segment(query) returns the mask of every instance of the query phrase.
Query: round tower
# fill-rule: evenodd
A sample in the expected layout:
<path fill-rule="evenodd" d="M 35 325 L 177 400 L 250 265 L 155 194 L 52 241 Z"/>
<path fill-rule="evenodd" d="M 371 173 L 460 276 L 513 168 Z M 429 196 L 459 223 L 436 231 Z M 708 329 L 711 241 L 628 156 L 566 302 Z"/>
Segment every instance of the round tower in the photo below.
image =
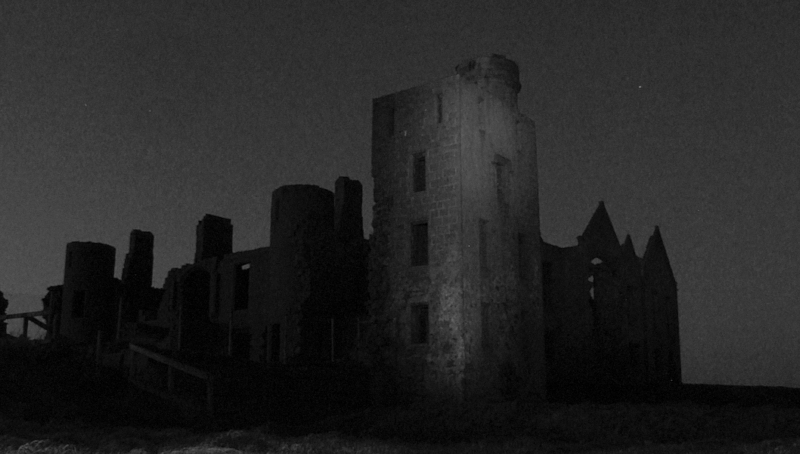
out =
<path fill-rule="evenodd" d="M 112 334 L 115 308 L 115 282 L 114 278 L 115 256 L 115 248 L 106 244 L 90 242 L 72 242 L 67 244 L 60 332 L 64 336 L 80 342 L 88 342 L 93 341 L 98 331 L 102 331 L 106 338 Z"/>

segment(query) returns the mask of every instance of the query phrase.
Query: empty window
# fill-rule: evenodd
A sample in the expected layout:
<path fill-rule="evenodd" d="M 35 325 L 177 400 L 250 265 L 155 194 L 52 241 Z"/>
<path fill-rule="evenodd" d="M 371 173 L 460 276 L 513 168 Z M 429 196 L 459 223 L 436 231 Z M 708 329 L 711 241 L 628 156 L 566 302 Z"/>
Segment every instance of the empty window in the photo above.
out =
<path fill-rule="evenodd" d="M 423 344 L 428 342 L 429 323 L 428 304 L 411 304 L 411 338 L 410 340 L 412 344 Z"/>
<path fill-rule="evenodd" d="M 413 158 L 413 186 L 414 192 L 426 191 L 426 158 L 425 153 L 416 153 Z"/>
<path fill-rule="evenodd" d="M 234 305 L 234 310 L 247 309 L 249 302 L 250 263 L 246 264 L 243 264 L 236 267 L 235 276 Z"/>
<path fill-rule="evenodd" d="M 83 317 L 85 314 L 85 291 L 79 290 L 74 292 L 73 296 L 72 307 L 72 317 Z"/>
<path fill-rule="evenodd" d="M 416 224 L 412 224 L 411 259 L 411 266 L 428 265 L 428 223 L 418 223 Z"/>

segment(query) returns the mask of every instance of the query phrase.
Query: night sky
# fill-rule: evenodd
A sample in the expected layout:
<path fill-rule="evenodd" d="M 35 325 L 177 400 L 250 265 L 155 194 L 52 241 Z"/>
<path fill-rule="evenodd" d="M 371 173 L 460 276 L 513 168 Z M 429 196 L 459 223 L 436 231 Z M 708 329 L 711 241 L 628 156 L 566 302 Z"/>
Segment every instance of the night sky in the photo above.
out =
<path fill-rule="evenodd" d="M 284 184 L 307 183 L 332 189 L 336 177 L 345 175 L 363 182 L 366 232 L 371 232 L 372 184 L 370 174 L 371 99 L 448 76 L 463 59 L 497 53 L 517 61 L 521 74 L 520 110 L 537 122 L 541 231 L 545 241 L 562 246 L 574 245 L 600 200 L 604 200 L 620 240 L 629 232 L 640 257 L 656 224 L 660 227 L 678 284 L 684 382 L 800 387 L 800 215 L 800 4 L 795 1 L 489 1 L 149 1 L 121 2 L 2 0 L 0 7 L 0 291 L 41 295 L 62 281 L 66 243 L 73 241 L 98 241 L 116 246 L 119 277 L 131 229 L 151 230 L 155 236 L 155 285 L 161 286 L 168 270 L 193 260 L 195 225 L 207 212 L 233 219 L 235 251 L 268 245 L 271 191 Z"/>

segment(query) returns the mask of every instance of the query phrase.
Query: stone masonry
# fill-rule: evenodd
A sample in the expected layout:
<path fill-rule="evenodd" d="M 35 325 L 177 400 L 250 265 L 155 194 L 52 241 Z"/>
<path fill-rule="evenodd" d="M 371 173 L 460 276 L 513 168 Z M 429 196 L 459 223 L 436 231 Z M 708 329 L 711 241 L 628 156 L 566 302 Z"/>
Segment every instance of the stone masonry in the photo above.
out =
<path fill-rule="evenodd" d="M 373 100 L 372 170 L 375 200 L 370 261 L 370 279 L 373 355 L 379 366 L 398 379 L 398 388 L 404 396 L 425 395 L 457 400 L 522 395 L 545 397 L 543 309 L 541 295 L 537 174 L 534 124 L 517 110 L 518 69 L 515 63 L 499 55 L 462 62 L 451 77 Z"/>

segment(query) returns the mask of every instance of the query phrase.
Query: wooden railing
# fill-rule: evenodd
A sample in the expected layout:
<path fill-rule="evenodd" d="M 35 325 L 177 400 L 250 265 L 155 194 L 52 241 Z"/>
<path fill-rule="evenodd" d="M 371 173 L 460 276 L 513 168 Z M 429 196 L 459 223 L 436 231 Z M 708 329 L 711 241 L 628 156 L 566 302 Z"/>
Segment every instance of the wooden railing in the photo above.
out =
<path fill-rule="evenodd" d="M 134 354 L 139 354 L 167 366 L 167 397 L 176 398 L 174 378 L 174 371 L 177 370 L 198 378 L 205 382 L 206 388 L 205 404 L 206 410 L 209 416 L 213 415 L 214 405 L 213 407 L 214 384 L 215 379 L 213 374 L 202 370 L 174 359 L 133 344 L 129 344 L 129 350 Z M 157 390 L 149 389 L 141 383 L 134 379 L 135 362 L 132 356 L 128 379 L 136 385 L 149 391 L 158 393 Z"/>
<path fill-rule="evenodd" d="M 37 316 L 45 318 L 49 315 L 49 311 L 41 310 L 43 311 L 28 312 L 12 314 L 0 315 L 0 322 L 10 319 L 23 318 L 23 329 L 22 336 L 27 338 L 28 330 L 28 326 L 29 322 L 34 324 L 40 327 L 46 331 L 50 331 L 50 326 L 45 322 L 36 319 Z"/>

